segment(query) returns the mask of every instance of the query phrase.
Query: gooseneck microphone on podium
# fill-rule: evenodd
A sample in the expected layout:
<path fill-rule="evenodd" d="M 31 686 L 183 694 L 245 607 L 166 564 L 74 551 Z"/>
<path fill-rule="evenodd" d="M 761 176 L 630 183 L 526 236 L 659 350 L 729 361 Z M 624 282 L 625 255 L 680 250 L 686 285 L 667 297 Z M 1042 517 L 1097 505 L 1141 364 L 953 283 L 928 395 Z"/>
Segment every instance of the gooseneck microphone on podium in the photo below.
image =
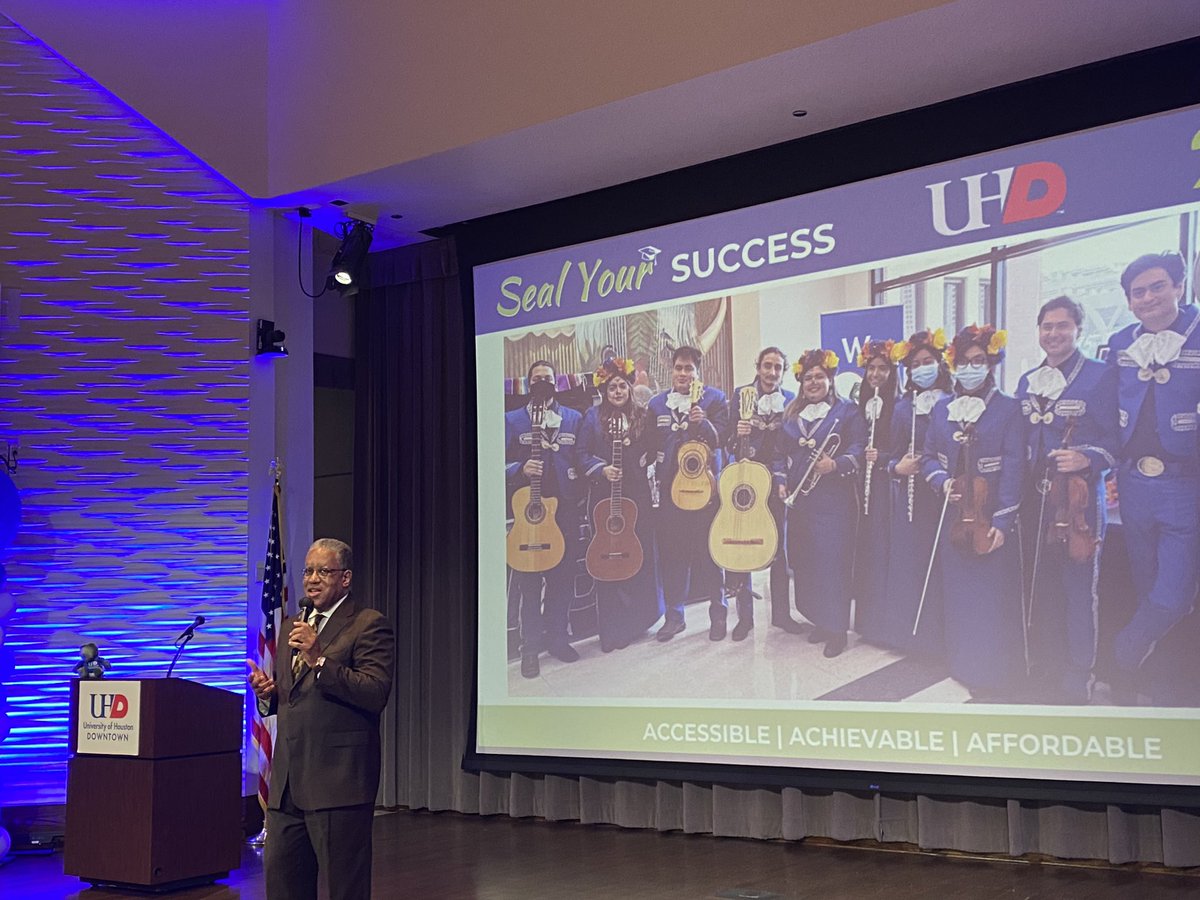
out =
<path fill-rule="evenodd" d="M 204 624 L 206 620 L 203 615 L 197 615 L 194 620 L 176 639 L 174 643 L 176 651 L 167 672 L 166 677 L 171 677 L 174 667 L 180 656 L 183 650 L 194 636 L 195 630 L 197 627 Z"/>
<path fill-rule="evenodd" d="M 174 642 L 174 646 L 178 647 L 181 643 L 185 643 L 191 640 L 197 627 L 204 624 L 206 620 L 203 615 L 197 615 L 193 623 L 186 628 Z"/>

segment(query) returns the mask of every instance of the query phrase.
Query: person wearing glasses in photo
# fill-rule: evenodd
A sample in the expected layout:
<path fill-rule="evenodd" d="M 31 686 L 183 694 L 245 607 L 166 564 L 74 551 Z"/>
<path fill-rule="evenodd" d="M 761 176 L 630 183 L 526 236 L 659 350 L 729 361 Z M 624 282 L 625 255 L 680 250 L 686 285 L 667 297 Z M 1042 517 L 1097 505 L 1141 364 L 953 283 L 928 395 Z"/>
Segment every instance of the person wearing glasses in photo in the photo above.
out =
<path fill-rule="evenodd" d="M 1119 703 L 1138 703 L 1140 669 L 1159 643 L 1193 608 L 1197 585 L 1200 518 L 1197 501 L 1200 490 L 1200 461 L 1197 457 L 1197 409 L 1200 399 L 1200 316 L 1194 304 L 1184 304 L 1184 261 L 1177 252 L 1141 255 L 1127 266 L 1120 279 L 1130 310 L 1139 320 L 1111 336 L 1106 362 L 1118 372 L 1120 447 L 1117 480 L 1120 512 L 1137 598 L 1136 610 L 1115 638 L 1114 651 L 1119 673 L 1113 696 Z M 1155 705 L 1175 704 L 1170 683 L 1151 688 Z M 1193 669 L 1186 658 L 1162 660 L 1164 671 Z M 1172 655 L 1194 652 L 1194 648 L 1171 648 Z"/>
<path fill-rule="evenodd" d="M 922 475 L 942 504 L 944 522 L 935 552 L 942 577 L 943 631 L 947 666 L 952 677 L 969 690 L 972 702 L 1014 702 L 1024 697 L 1028 666 L 1019 556 L 1014 535 L 1025 470 L 1025 423 L 1018 400 L 1000 391 L 995 370 L 1004 357 L 1007 332 L 971 324 L 960 331 L 945 353 L 954 381 L 953 395 L 938 402 L 932 411 L 923 451 Z M 916 630 L 928 627 L 922 618 Z"/>
<path fill-rule="evenodd" d="M 269 836 L 265 852 L 266 893 L 269 900 L 316 900 L 318 876 L 323 874 L 331 900 L 366 900 L 371 896 L 372 824 L 381 763 L 379 720 L 391 690 L 395 639 L 389 621 L 376 610 L 356 602 L 350 592 L 353 565 L 350 547 L 337 539 L 319 539 L 307 551 L 303 576 L 304 602 L 300 614 L 282 623 L 279 633 L 274 681 L 250 662 L 249 681 L 264 715 L 278 715 L 266 823 Z"/>

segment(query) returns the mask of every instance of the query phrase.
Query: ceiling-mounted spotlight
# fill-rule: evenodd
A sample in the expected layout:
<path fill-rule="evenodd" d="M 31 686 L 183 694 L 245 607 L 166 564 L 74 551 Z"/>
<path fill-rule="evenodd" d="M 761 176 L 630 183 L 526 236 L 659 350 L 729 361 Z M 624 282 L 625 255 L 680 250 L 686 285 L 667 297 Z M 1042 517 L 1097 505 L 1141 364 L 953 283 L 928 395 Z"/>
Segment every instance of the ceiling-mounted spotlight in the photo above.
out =
<path fill-rule="evenodd" d="M 338 225 L 338 236 L 341 240 L 341 245 L 333 259 L 327 281 L 327 287 L 332 288 L 344 295 L 357 292 L 365 281 L 367 255 L 373 236 L 372 226 L 358 219 L 349 219 Z"/>
<path fill-rule="evenodd" d="M 255 351 L 257 356 L 284 357 L 289 354 L 284 344 L 286 335 L 283 331 L 275 329 L 275 324 L 272 320 L 258 319 L 256 325 L 256 344 Z"/>

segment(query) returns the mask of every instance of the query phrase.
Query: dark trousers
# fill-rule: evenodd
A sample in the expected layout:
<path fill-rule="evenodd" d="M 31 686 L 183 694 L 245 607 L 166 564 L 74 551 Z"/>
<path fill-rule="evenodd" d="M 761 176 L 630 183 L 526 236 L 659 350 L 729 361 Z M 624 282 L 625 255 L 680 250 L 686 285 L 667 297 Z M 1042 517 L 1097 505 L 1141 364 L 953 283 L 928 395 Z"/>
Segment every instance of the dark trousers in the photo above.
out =
<path fill-rule="evenodd" d="M 797 610 L 821 631 L 834 635 L 844 634 L 849 629 L 851 606 L 851 568 L 857 512 L 853 483 L 836 475 L 825 479 L 808 495 L 800 498 L 788 512 L 787 533 L 787 562 L 793 570 Z"/>
<path fill-rule="evenodd" d="M 1043 508 L 1041 494 L 1031 490 L 1023 501 L 1021 525 L 1023 564 L 1026 568 L 1026 594 L 1030 607 L 1029 653 L 1031 670 L 1038 680 L 1052 682 L 1068 702 L 1087 702 L 1097 653 L 1099 552 L 1085 562 L 1071 561 L 1064 546 L 1046 544 L 1046 526 L 1055 511 Z"/>
<path fill-rule="evenodd" d="M 535 655 L 551 646 L 569 642 L 569 618 L 571 602 L 574 596 L 574 570 L 576 563 L 572 557 L 565 557 L 563 563 L 544 573 L 513 572 L 513 578 L 520 591 L 520 629 L 522 653 Z"/>
<path fill-rule="evenodd" d="M 669 499 L 663 499 L 664 506 L 658 510 L 656 535 L 661 581 L 665 604 L 665 618 L 667 622 L 682 622 L 684 618 L 684 605 L 689 600 L 708 596 L 710 621 L 725 622 L 727 615 L 721 572 L 709 554 L 707 544 L 708 533 L 715 514 L 715 507 L 694 511 L 684 511 L 671 506 Z"/>
<path fill-rule="evenodd" d="M 328 887 L 330 900 L 370 900 L 371 888 L 373 804 L 316 810 L 301 810 L 293 804 L 289 788 L 285 786 L 279 809 L 268 809 L 266 814 L 267 836 L 264 864 L 267 900 L 316 900 L 318 873 L 323 873 Z"/>

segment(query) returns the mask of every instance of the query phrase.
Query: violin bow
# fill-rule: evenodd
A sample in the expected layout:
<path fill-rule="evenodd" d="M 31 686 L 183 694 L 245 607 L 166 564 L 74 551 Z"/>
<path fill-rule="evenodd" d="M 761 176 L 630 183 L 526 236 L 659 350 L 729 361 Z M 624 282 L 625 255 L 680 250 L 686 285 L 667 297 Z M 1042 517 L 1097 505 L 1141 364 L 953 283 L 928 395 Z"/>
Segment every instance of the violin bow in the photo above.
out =
<path fill-rule="evenodd" d="M 951 493 L 947 489 L 940 515 L 922 591 L 911 634 L 915 637 L 917 633 L 926 599 L 937 550 L 945 519 Z"/>

